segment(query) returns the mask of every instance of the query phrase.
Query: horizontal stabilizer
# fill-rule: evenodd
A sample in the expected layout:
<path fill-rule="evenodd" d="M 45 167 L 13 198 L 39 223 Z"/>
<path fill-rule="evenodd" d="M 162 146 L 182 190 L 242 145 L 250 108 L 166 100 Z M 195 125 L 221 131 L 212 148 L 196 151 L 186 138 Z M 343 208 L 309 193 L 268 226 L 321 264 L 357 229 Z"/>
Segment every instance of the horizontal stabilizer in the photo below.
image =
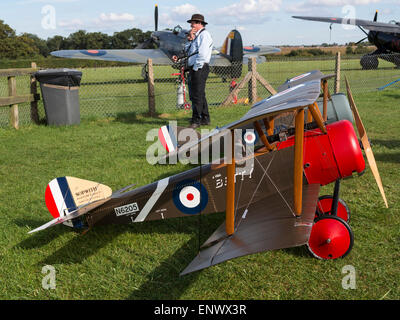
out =
<path fill-rule="evenodd" d="M 64 216 L 60 216 L 37 228 L 28 232 L 29 234 L 34 233 L 38 231 L 44 230 L 50 227 L 56 226 L 56 225 L 67 222 L 73 219 L 77 218 L 98 207 L 110 199 L 108 198 L 100 200 L 82 206 L 76 210 L 69 213 Z"/>
<path fill-rule="evenodd" d="M 311 185 L 304 185 L 303 190 L 303 205 L 302 214 L 300 218 L 295 217 L 292 210 L 284 200 L 293 198 L 293 188 L 289 188 L 281 196 L 278 192 L 271 196 L 254 203 L 246 210 L 242 213 L 242 217 L 237 219 L 238 221 L 235 232 L 231 237 L 226 237 L 225 227 L 225 223 L 220 226 L 202 247 L 206 247 L 197 256 L 186 268 L 181 274 L 182 275 L 189 273 L 238 257 L 250 254 L 271 250 L 293 247 L 307 244 L 312 227 L 320 187 L 317 183 Z"/>

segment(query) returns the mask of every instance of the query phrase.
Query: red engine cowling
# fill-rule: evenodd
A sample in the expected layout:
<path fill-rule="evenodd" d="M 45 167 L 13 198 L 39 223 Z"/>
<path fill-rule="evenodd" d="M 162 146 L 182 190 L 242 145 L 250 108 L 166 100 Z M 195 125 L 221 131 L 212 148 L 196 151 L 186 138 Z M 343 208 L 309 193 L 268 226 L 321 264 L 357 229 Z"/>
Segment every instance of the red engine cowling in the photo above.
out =
<path fill-rule="evenodd" d="M 316 183 L 324 185 L 334 182 L 338 179 L 352 176 L 353 172 L 362 173 L 365 169 L 365 162 L 352 123 L 347 120 L 342 120 L 326 126 L 327 130 L 327 134 L 323 134 L 320 129 L 316 129 L 305 132 L 304 151 L 303 161 L 304 163 L 304 173 L 309 184 Z M 284 148 L 294 145 L 294 135 L 285 141 L 278 144 L 278 150 Z"/>

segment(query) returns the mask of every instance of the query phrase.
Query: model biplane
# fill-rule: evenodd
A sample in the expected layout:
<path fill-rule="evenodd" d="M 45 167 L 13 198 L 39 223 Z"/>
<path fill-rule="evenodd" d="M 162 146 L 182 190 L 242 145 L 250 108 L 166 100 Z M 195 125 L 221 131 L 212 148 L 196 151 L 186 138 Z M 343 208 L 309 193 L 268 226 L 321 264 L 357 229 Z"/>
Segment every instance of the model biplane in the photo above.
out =
<path fill-rule="evenodd" d="M 341 102 L 329 94 L 327 83 L 329 77 L 316 70 L 288 80 L 279 88 L 279 92 L 257 103 L 241 118 L 194 140 L 179 144 L 179 133 L 175 138 L 165 127 L 160 129 L 160 142 L 169 149 L 165 157 L 170 158 L 175 155 L 184 154 L 196 148 L 201 151 L 203 142 L 225 139 L 231 144 L 221 161 L 204 164 L 183 172 L 132 190 L 132 186 L 113 192 L 110 188 L 102 184 L 70 177 L 63 177 L 52 180 L 47 187 L 45 194 L 46 204 L 54 219 L 30 233 L 63 223 L 67 223 L 76 228 L 91 228 L 96 225 L 119 223 L 124 224 L 221 212 L 225 212 L 225 220 L 202 246 L 199 254 L 181 274 L 184 274 L 205 268 L 236 257 L 264 251 L 306 245 L 313 255 L 321 259 L 334 259 L 346 256 L 353 247 L 353 233 L 349 224 L 349 209 L 339 197 L 340 180 L 362 174 L 365 169 L 365 161 L 352 122 L 338 118 L 342 113 L 335 112 Z M 365 152 L 386 204 L 383 188 L 369 143 L 346 79 L 349 102 L 341 107 L 353 110 L 355 120 Z M 256 145 L 253 150 L 239 159 L 234 146 L 241 148 L 248 143 Z M 334 182 L 334 195 L 319 197 L 320 187 Z M 245 130 L 245 134 L 238 139 L 234 130 Z M 243 167 L 244 160 L 253 160 L 251 166 Z"/>

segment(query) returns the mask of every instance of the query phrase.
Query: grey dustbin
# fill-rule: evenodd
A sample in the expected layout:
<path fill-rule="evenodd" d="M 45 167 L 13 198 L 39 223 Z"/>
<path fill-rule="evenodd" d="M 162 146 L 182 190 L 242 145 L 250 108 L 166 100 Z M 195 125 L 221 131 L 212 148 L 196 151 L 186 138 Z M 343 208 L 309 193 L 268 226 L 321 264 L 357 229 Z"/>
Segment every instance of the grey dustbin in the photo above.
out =
<path fill-rule="evenodd" d="M 65 69 L 54 69 L 40 70 L 34 74 L 35 77 L 40 84 L 47 122 L 50 125 L 71 125 L 80 123 L 79 87 L 82 75 L 82 72 L 75 70 L 63 68 Z"/>

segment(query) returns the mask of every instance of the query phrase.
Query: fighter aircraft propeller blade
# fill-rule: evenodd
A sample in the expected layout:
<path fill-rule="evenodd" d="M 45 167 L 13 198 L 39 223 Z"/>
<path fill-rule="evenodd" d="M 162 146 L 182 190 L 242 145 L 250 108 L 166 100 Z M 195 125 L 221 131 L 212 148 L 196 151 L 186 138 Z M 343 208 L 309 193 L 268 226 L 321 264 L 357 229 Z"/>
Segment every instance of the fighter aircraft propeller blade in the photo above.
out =
<path fill-rule="evenodd" d="M 152 49 L 154 48 L 154 44 L 155 42 L 152 36 L 151 37 L 147 39 L 143 42 L 137 45 L 136 48 L 137 49 Z M 155 27 L 154 32 L 158 31 L 158 5 L 155 5 L 154 17 Z"/>
<path fill-rule="evenodd" d="M 367 134 L 364 126 L 359 115 L 358 110 L 354 101 L 347 77 L 345 77 L 346 88 L 348 97 L 358 131 L 368 162 L 377 184 L 386 207 L 388 209 L 388 205 L 383 186 L 377 166 L 373 152 L 369 142 Z"/>
<path fill-rule="evenodd" d="M 158 7 L 159 6 L 155 5 L 155 11 L 154 15 L 155 21 L 155 31 L 158 31 Z"/>

